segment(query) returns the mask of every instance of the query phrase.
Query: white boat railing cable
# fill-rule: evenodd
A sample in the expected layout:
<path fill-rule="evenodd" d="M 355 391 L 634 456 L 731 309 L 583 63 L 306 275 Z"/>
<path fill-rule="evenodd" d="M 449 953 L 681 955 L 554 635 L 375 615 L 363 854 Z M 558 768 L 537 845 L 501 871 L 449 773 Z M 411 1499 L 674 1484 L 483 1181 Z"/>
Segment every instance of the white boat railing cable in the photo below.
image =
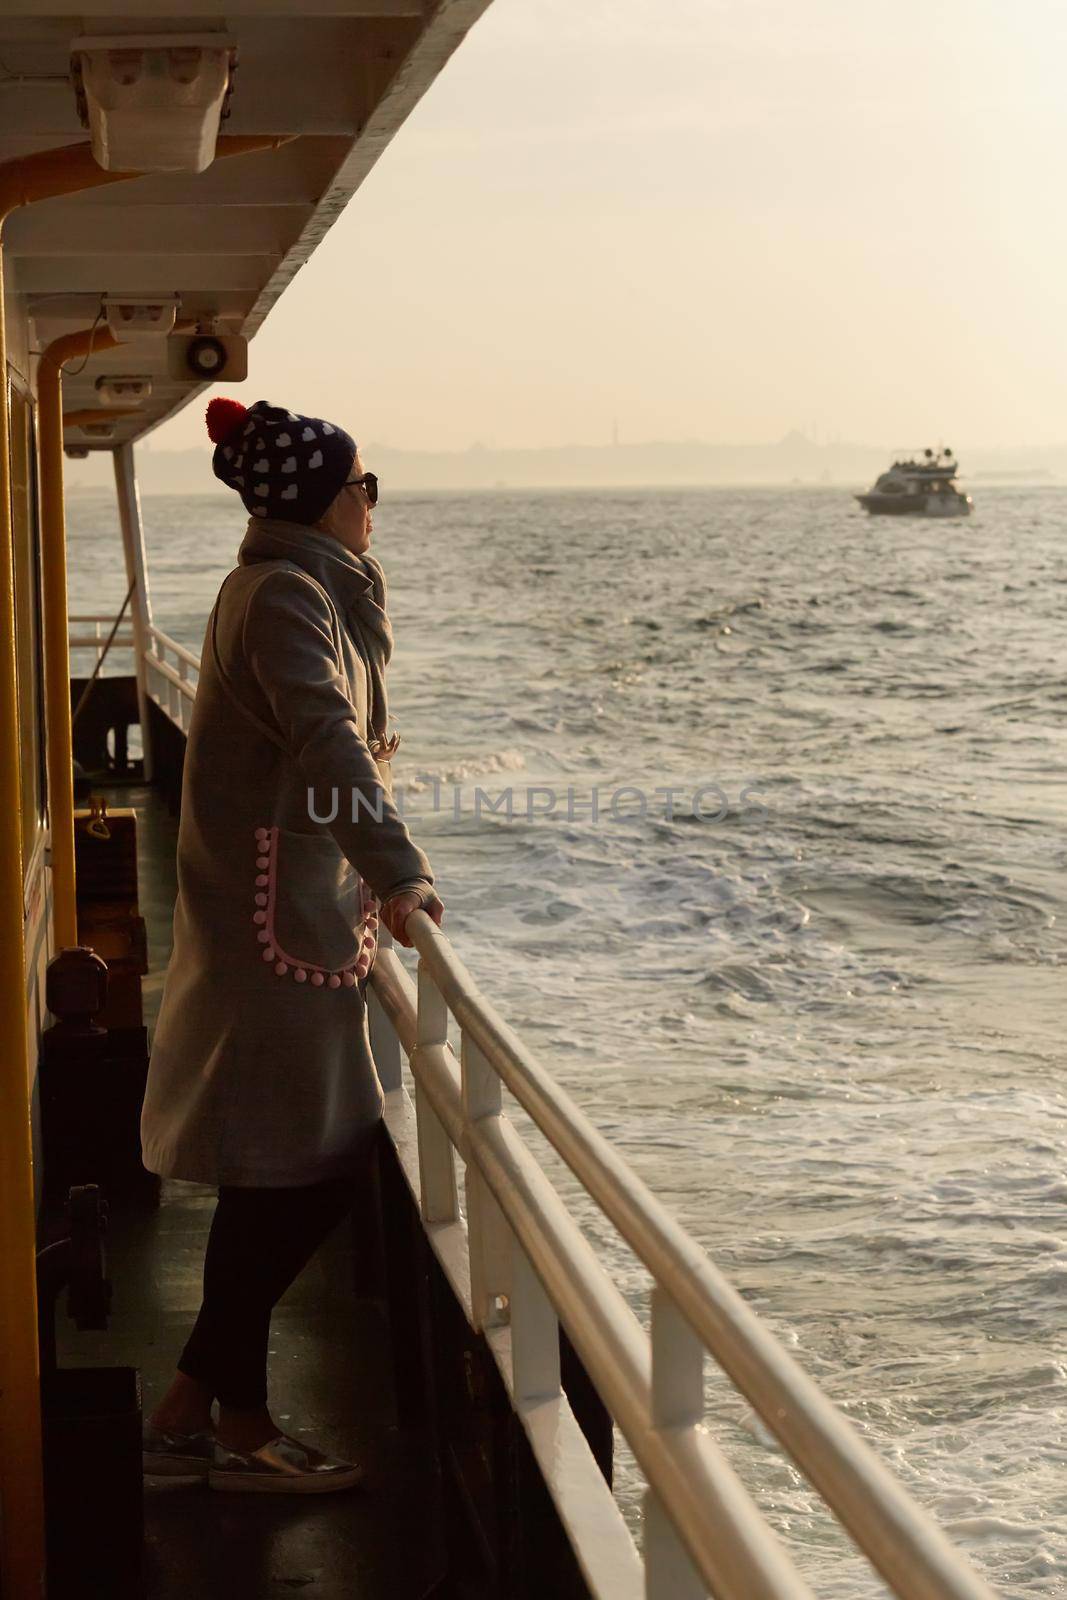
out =
<path fill-rule="evenodd" d="M 420 955 L 417 997 L 394 952 L 382 950 L 371 975 L 376 998 L 409 1058 L 413 1076 L 423 1214 L 427 1227 L 459 1220 L 454 1153 L 464 1160 L 472 1318 L 489 1335 L 500 1321 L 510 1322 L 513 1399 L 530 1394 L 530 1372 L 549 1392 L 558 1389 L 557 1316 L 585 1364 L 591 1380 L 631 1446 L 648 1482 L 645 1523 L 646 1595 L 685 1600 L 709 1591 L 721 1600 L 803 1596 L 811 1592 L 711 1438 L 703 1419 L 703 1361 L 707 1351 L 781 1443 L 846 1531 L 901 1600 L 993 1600 L 993 1592 L 673 1218 L 482 996 L 448 940 L 425 913 L 417 912 L 407 926 Z M 502 1087 L 512 1093 L 653 1277 L 651 1334 L 645 1333 L 527 1145 L 502 1110 Z M 446 1039 L 449 1012 L 459 1025 L 462 1044 L 458 1065 Z M 569 1529 L 579 1551 L 581 1530 Z"/>

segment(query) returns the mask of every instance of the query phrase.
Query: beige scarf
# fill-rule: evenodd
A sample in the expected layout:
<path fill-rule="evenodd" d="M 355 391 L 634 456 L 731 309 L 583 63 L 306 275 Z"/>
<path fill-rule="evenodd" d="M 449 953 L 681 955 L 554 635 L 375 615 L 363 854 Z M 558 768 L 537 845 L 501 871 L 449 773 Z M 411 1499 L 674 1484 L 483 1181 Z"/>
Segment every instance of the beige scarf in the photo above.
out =
<path fill-rule="evenodd" d="M 387 612 L 387 588 L 383 567 L 370 552 L 357 556 L 330 535 L 309 526 L 271 518 L 251 517 L 237 557 L 242 566 L 270 559 L 288 559 L 303 567 L 327 589 L 344 617 L 368 674 L 370 747 L 378 761 L 388 761 L 399 745 L 399 734 L 387 735 L 388 707 L 385 672 L 393 651 L 393 635 Z"/>

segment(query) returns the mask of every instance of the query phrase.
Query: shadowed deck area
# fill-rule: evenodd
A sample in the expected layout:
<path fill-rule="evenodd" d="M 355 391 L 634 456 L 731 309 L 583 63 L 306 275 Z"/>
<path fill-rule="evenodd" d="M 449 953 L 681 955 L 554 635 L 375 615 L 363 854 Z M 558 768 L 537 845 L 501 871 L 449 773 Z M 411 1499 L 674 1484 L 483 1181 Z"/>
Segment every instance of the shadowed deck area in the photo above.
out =
<path fill-rule="evenodd" d="M 365 1485 L 342 1495 L 294 1497 L 211 1493 L 206 1487 L 145 1483 L 147 1600 L 258 1600 L 296 1590 L 323 1600 L 418 1600 L 431 1594 L 442 1600 L 456 1591 L 436 1584 L 445 1564 L 432 1448 L 422 1431 L 398 1427 L 387 1321 L 380 1302 L 359 1297 L 354 1286 L 352 1240 L 346 1223 L 327 1241 L 278 1307 L 271 1327 L 271 1408 L 285 1430 L 364 1464 Z M 165 1387 L 199 1306 L 203 1251 L 214 1203 L 214 1191 L 191 1183 L 166 1182 L 159 1211 L 112 1210 L 108 1239 L 108 1274 L 115 1288 L 109 1331 L 79 1334 L 59 1309 L 58 1328 L 60 1366 L 127 1365 L 141 1369 L 146 1414 Z M 140 905 L 147 922 L 151 971 L 144 985 L 146 1022 L 154 1023 L 169 950 L 175 883 L 176 822 L 151 788 L 105 789 L 111 806 L 133 806 L 138 813 Z"/>

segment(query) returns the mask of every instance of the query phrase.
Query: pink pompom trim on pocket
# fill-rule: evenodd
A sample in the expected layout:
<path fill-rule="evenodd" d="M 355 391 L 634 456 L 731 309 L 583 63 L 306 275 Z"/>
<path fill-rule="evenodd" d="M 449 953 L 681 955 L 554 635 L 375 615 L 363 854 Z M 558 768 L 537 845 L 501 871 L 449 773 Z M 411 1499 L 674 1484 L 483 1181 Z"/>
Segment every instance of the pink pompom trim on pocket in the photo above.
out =
<path fill-rule="evenodd" d="M 274 962 L 273 971 L 279 977 L 290 976 L 309 991 L 323 992 L 341 987 L 351 988 L 367 976 L 376 955 L 380 902 L 364 881 L 360 878 L 361 916 L 359 928 L 352 930 L 358 939 L 359 955 L 344 967 L 325 968 L 286 952 L 278 942 L 275 929 L 275 911 L 277 880 L 278 828 L 261 826 L 255 829 L 255 865 L 253 903 L 256 907 L 251 921 L 257 925 L 257 940 L 266 947 L 259 950 L 261 960 Z"/>

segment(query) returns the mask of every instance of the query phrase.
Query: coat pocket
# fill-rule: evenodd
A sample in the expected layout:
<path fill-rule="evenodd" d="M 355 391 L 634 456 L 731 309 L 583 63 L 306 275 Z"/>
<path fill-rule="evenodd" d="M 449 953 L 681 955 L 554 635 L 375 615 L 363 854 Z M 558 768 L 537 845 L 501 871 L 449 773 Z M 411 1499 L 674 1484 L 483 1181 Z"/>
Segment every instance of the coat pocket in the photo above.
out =
<path fill-rule="evenodd" d="M 299 832 L 272 826 L 255 828 L 255 922 L 262 960 L 273 963 L 274 974 L 319 988 L 351 987 L 368 973 L 376 951 L 379 902 L 329 834 Z"/>

